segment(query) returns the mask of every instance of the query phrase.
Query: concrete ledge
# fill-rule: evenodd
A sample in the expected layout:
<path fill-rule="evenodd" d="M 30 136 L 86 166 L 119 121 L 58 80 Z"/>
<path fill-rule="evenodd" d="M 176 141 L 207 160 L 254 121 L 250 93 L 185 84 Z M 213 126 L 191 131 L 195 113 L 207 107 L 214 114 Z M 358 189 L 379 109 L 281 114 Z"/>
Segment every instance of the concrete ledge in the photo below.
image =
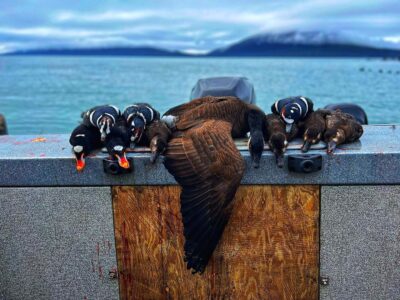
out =
<path fill-rule="evenodd" d="M 149 153 L 132 153 L 128 155 L 134 158 L 134 172 L 131 174 L 116 176 L 104 174 L 102 159 L 108 155 L 100 152 L 87 160 L 87 165 L 83 173 L 77 173 L 71 147 L 68 142 L 69 135 L 45 135 L 41 136 L 0 136 L 0 186 L 99 186 L 122 185 L 167 185 L 176 184 L 175 180 L 167 171 L 160 160 L 155 165 L 149 164 Z M 269 151 L 264 152 L 260 169 L 254 169 L 250 167 L 250 157 L 248 151 L 241 151 L 248 166 L 241 184 L 322 184 L 326 185 L 335 184 L 400 184 L 400 129 L 395 125 L 384 125 L 380 126 L 364 126 L 365 133 L 359 142 L 341 146 L 334 155 L 329 156 L 322 150 L 313 150 L 308 153 L 317 153 L 323 155 L 323 166 L 320 172 L 308 174 L 289 173 L 286 165 L 284 169 L 277 168 L 273 154 Z M 288 150 L 286 156 L 292 154 L 300 154 L 300 150 Z"/>

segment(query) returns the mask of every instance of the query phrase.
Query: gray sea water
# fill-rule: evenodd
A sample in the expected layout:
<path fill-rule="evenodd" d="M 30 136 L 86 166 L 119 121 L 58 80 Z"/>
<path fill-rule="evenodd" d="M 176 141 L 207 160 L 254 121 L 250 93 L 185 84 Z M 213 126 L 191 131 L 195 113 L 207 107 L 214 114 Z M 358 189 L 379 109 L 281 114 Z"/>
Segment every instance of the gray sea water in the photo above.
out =
<path fill-rule="evenodd" d="M 318 108 L 331 103 L 352 102 L 360 105 L 366 110 L 370 123 L 399 123 L 400 103 L 400 62 L 375 59 L 314 59 L 292 58 L 148 58 L 140 57 L 48 57 L 44 56 L 7 57 L 3 56 L 0 60 L 0 112 L 6 116 L 10 134 L 68 133 L 79 123 L 81 112 L 95 105 L 110 103 L 117 105 L 122 109 L 128 104 L 135 102 L 148 102 L 161 112 L 165 112 L 169 108 L 189 100 L 190 91 L 197 79 L 212 76 L 226 76 L 233 75 L 246 76 L 255 86 L 258 106 L 269 112 L 271 104 L 277 99 L 289 96 L 302 95 L 310 97 Z"/>

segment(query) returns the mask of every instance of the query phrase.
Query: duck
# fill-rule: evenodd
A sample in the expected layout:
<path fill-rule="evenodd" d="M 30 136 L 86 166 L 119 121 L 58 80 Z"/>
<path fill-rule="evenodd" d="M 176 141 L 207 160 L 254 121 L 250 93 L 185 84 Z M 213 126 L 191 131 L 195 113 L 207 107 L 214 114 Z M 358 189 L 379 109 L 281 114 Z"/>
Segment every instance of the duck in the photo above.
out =
<path fill-rule="evenodd" d="M 156 110 L 148 103 L 136 103 L 130 105 L 126 107 L 123 113 L 124 118 L 129 127 L 130 135 L 131 148 L 133 148 L 135 143 L 139 142 L 145 130 L 147 125 L 151 124 L 155 120 L 160 120 L 160 113 Z"/>
<path fill-rule="evenodd" d="M 85 126 L 89 127 L 93 127 L 97 128 L 100 132 L 101 136 L 101 141 L 104 142 L 107 136 L 110 132 L 112 127 L 116 124 L 117 119 L 121 116 L 121 112 L 115 105 L 103 105 L 94 107 L 88 110 L 82 114 L 83 118 L 82 122 Z"/>
<path fill-rule="evenodd" d="M 89 155 L 93 151 L 102 147 L 101 136 L 100 131 L 93 127 L 88 127 L 83 124 L 80 124 L 73 130 L 70 137 L 69 142 L 73 148 L 72 147 L 76 160 L 76 168 L 79 173 L 84 169 L 86 164 L 85 161 L 85 157 Z"/>
<path fill-rule="evenodd" d="M 319 143 L 322 138 L 325 131 L 326 126 L 325 121 L 326 116 L 332 112 L 324 109 L 319 109 L 309 114 L 309 116 L 305 120 L 303 126 L 303 144 L 301 148 L 301 152 L 306 152 L 310 149 L 311 145 Z"/>
<path fill-rule="evenodd" d="M 290 132 L 286 132 L 286 127 L 284 122 L 279 115 L 273 114 L 268 114 L 265 118 L 265 123 L 264 138 L 268 143 L 270 150 L 275 154 L 276 163 L 279 168 L 283 168 L 284 164 L 284 154 L 286 151 L 289 142 L 299 135 L 301 132 L 301 127 L 296 124 L 292 124 Z"/>
<path fill-rule="evenodd" d="M 301 96 L 296 96 L 294 97 L 290 97 L 278 100 L 273 103 L 271 107 L 271 111 L 272 113 L 280 116 L 283 121 L 285 125 L 286 133 L 291 133 L 295 124 L 297 124 L 301 121 L 305 120 L 308 115 L 313 111 L 313 101 L 307 97 Z"/>
<path fill-rule="evenodd" d="M 164 164 L 167 170 L 171 173 L 182 188 L 180 198 L 185 240 L 184 249 L 187 268 L 192 270 L 192 274 L 203 273 L 214 250 L 218 243 L 231 214 L 233 206 L 233 199 L 243 176 L 245 168 L 245 161 L 235 145 L 233 138 L 243 136 L 250 131 L 250 143 L 253 150 L 253 157 L 261 156 L 264 146 L 263 133 L 262 135 L 265 115 L 257 106 L 245 103 L 235 97 L 218 97 L 206 96 L 173 108 L 167 111 L 162 119 L 167 123 L 173 133 L 166 149 Z"/>
<path fill-rule="evenodd" d="M 341 144 L 353 142 L 357 140 L 362 136 L 363 132 L 363 128 L 361 124 L 351 115 L 343 112 L 339 110 L 336 110 L 327 115 L 325 121 L 326 130 L 323 137 L 324 141 L 327 145 L 327 153 L 332 155 L 337 146 Z"/>
<path fill-rule="evenodd" d="M 107 135 L 104 143 L 108 153 L 112 159 L 117 159 L 119 166 L 125 169 L 129 169 L 130 165 L 126 155 L 127 148 L 129 147 L 129 137 L 127 125 L 124 118 L 121 115 L 116 121 L 115 125 L 111 128 L 109 134 Z"/>
<path fill-rule="evenodd" d="M 159 156 L 164 153 L 167 147 L 169 140 L 171 136 L 171 131 L 167 124 L 160 120 L 155 120 L 147 126 L 139 143 L 139 145 L 149 147 L 151 152 L 150 159 L 150 163 L 154 164 Z"/>

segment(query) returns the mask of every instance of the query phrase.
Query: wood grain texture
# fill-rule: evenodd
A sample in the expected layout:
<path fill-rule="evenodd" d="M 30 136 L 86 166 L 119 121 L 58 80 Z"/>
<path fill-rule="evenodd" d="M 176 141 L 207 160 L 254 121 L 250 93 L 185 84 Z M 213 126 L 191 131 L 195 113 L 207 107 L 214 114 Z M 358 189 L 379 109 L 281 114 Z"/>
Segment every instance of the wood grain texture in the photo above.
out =
<path fill-rule="evenodd" d="M 319 210 L 319 186 L 240 186 L 235 197 L 233 213 L 220 242 L 215 251 L 203 275 L 193 275 L 185 268 L 183 248 L 184 239 L 179 200 L 180 188 L 176 186 L 113 187 L 114 216 L 121 299 L 318 299 L 318 260 L 319 238 L 318 224 Z"/>

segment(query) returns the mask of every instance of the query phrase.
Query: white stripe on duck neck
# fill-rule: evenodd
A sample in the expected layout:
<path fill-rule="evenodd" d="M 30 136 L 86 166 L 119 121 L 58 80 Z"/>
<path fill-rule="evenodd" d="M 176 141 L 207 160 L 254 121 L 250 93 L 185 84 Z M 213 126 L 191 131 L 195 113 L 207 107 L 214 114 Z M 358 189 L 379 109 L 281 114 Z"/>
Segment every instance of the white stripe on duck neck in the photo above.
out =
<path fill-rule="evenodd" d="M 149 110 L 151 115 L 150 120 L 150 122 L 153 121 L 154 116 L 154 112 L 153 109 L 152 109 L 148 106 L 146 105 L 145 107 Z"/>
<path fill-rule="evenodd" d="M 308 102 L 307 101 L 304 97 L 300 97 L 301 100 L 305 103 L 306 107 L 306 113 L 307 113 L 309 109 L 308 106 Z"/>

